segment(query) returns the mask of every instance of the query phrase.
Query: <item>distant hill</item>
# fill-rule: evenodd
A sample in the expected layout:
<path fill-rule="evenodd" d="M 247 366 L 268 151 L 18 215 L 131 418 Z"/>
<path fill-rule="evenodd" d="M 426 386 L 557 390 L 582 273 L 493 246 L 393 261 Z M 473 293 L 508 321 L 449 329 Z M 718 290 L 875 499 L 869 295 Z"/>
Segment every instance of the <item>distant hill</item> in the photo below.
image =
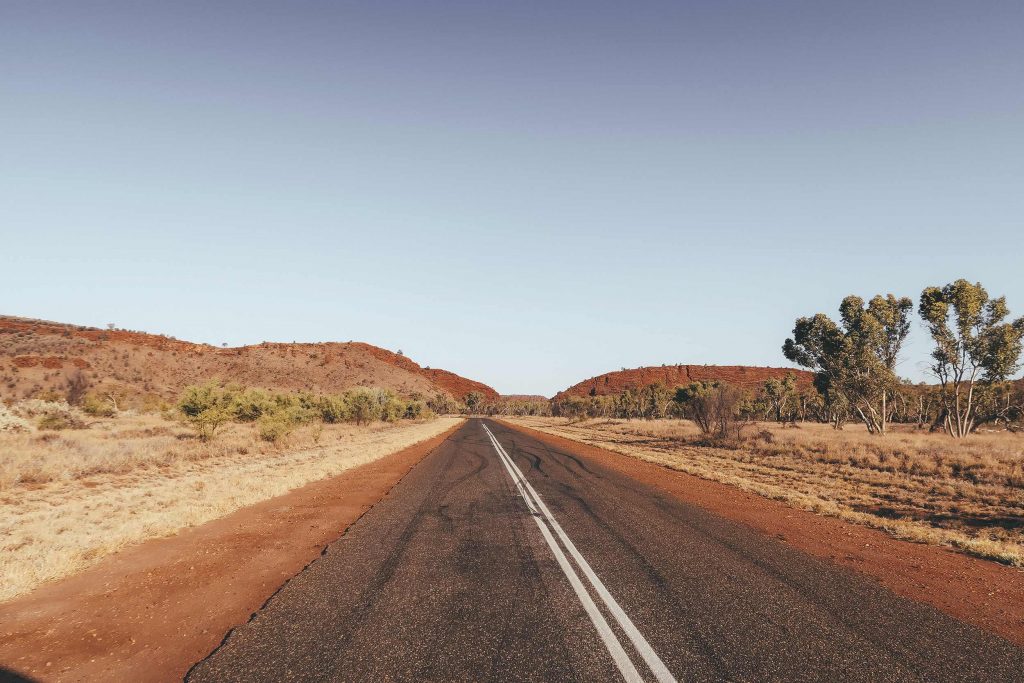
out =
<path fill-rule="evenodd" d="M 478 391 L 490 400 L 499 396 L 491 387 L 444 370 L 424 368 L 405 356 L 361 342 L 333 343 L 269 343 L 231 348 L 223 348 L 183 341 L 160 335 L 121 330 L 108 330 L 0 315 L 0 399 L 17 399 L 51 390 L 62 391 L 71 375 L 80 370 L 95 388 L 117 388 L 130 395 L 172 398 L 185 386 L 216 378 L 255 387 L 283 390 L 305 390 L 328 393 L 361 386 L 389 389 L 403 396 L 418 394 L 428 397 L 441 392 L 460 400 L 471 391 Z"/>
<path fill-rule="evenodd" d="M 547 397 L 540 395 L 516 394 L 502 394 L 498 400 L 505 401 L 530 402 L 545 402 L 549 400 Z"/>
<path fill-rule="evenodd" d="M 791 372 L 797 376 L 798 385 L 809 386 L 813 380 L 813 373 L 799 369 L 743 366 L 681 365 L 668 365 L 613 371 L 583 381 L 556 394 L 555 400 L 570 396 L 615 395 L 627 389 L 638 389 L 652 384 L 659 383 L 669 388 L 699 381 L 719 381 L 743 388 L 752 388 L 760 385 L 770 378 L 782 378 Z"/>

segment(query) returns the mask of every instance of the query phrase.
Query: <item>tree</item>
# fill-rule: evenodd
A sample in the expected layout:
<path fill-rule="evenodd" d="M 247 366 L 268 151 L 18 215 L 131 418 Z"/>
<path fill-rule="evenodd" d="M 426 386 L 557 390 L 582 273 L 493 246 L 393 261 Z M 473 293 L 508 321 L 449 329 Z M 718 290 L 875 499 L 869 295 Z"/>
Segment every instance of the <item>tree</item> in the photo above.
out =
<path fill-rule="evenodd" d="M 678 387 L 673 400 L 679 405 L 681 412 L 694 421 L 703 434 L 708 436 L 723 437 L 730 436 L 737 416 L 738 407 L 743 399 L 743 394 L 739 390 L 724 383 L 706 382 L 692 382 L 688 387 Z"/>
<path fill-rule="evenodd" d="M 556 402 L 553 407 L 556 415 L 562 417 L 568 417 L 570 421 L 587 419 L 588 413 L 589 401 L 581 397 L 569 395 Z"/>
<path fill-rule="evenodd" d="M 435 396 L 427 401 L 427 407 L 436 414 L 440 415 L 444 415 L 457 413 L 459 408 L 458 404 L 451 396 L 446 393 L 438 392 Z"/>
<path fill-rule="evenodd" d="M 468 411 L 471 414 L 475 414 L 483 401 L 483 395 L 476 391 L 467 393 L 464 400 Z"/>
<path fill-rule="evenodd" d="M 859 296 L 847 296 L 840 305 L 840 325 L 823 314 L 797 319 L 792 337 L 786 340 L 782 348 L 786 358 L 816 372 L 815 384 L 832 410 L 847 406 L 858 415 L 871 434 L 885 434 L 890 409 L 887 401 L 899 384 L 895 369 L 901 347 L 909 331 L 909 317 L 914 303 L 907 297 L 898 298 L 890 294 L 886 297 L 874 296 L 866 307 Z M 840 418 L 833 417 L 835 427 L 841 424 Z"/>
<path fill-rule="evenodd" d="M 644 387 L 641 393 L 641 412 L 643 417 L 647 419 L 658 419 L 666 417 L 673 400 L 673 393 L 658 382 Z"/>
<path fill-rule="evenodd" d="M 986 389 L 1007 378 L 1018 370 L 1024 334 L 1024 317 L 1010 323 L 1005 321 L 1009 314 L 1004 297 L 992 299 L 981 284 L 960 279 L 943 287 L 928 287 L 921 294 L 919 310 L 935 343 L 931 370 L 941 383 L 941 398 L 945 409 L 944 424 L 946 431 L 955 438 L 963 438 L 976 427 L 977 388 Z"/>
<path fill-rule="evenodd" d="M 638 398 L 630 388 L 625 388 L 615 399 L 615 413 L 619 418 L 630 419 L 640 415 L 640 402 Z"/>
<path fill-rule="evenodd" d="M 770 378 L 762 385 L 762 390 L 765 401 L 773 414 L 775 420 L 784 424 L 791 416 L 796 407 L 797 396 L 796 387 L 797 382 L 796 375 L 792 373 L 788 373 L 783 379 Z"/>

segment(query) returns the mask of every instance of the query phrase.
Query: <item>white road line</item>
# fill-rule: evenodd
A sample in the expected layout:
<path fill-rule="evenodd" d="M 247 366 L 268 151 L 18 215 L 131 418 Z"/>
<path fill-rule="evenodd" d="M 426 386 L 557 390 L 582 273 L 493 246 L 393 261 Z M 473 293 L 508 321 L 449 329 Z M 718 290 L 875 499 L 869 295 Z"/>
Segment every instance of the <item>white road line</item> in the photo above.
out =
<path fill-rule="evenodd" d="M 539 510 L 575 561 L 650 669 L 659 683 L 676 683 L 676 680 L 625 612 L 613 597 L 554 517 L 541 498 L 497 439 L 486 425 L 482 425 L 524 499 L 532 511 Z M 545 525 L 535 517 L 546 538 L 550 536 Z M 557 545 L 549 543 L 558 558 L 560 554 L 564 557 Z M 616 637 L 615 642 L 621 651 L 621 646 Z M 576 575 L 570 564 L 569 571 Z M 624 671 L 623 676 L 630 680 Z"/>
<path fill-rule="evenodd" d="M 514 465 L 507 458 L 493 434 L 484 426 L 500 459 L 508 471 L 520 494 L 527 503 L 542 534 L 562 570 L 596 629 L 604 644 L 624 679 L 632 683 L 644 683 L 642 678 L 604 617 L 599 610 L 562 550 L 558 545 L 526 491 L 521 480 L 513 469 Z"/>

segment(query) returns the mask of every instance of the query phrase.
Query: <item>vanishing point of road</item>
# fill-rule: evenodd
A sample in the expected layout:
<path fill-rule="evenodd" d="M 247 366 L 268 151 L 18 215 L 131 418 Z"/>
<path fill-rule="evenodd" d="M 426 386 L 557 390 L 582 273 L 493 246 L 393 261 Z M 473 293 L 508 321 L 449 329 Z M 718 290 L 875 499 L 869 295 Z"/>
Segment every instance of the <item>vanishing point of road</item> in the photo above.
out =
<path fill-rule="evenodd" d="M 751 529 L 662 494 L 645 485 L 496 422 L 473 418 L 425 458 L 318 559 L 279 590 L 249 622 L 235 629 L 215 652 L 191 669 L 189 681 L 853 681 L 1024 681 L 1024 650 L 926 606 L 896 596 L 869 579 L 811 557 Z"/>

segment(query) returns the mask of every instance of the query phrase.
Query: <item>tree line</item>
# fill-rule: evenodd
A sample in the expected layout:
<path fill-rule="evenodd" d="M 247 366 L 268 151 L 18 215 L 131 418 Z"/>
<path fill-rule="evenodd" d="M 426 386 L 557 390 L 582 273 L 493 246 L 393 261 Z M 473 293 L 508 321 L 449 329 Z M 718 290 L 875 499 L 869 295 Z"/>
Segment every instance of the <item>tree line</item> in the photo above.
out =
<path fill-rule="evenodd" d="M 629 388 L 616 395 L 568 396 L 543 405 L 491 404 L 481 409 L 492 414 L 549 414 L 573 419 L 690 417 L 707 433 L 725 432 L 731 420 L 820 421 L 841 430 L 851 420 L 862 422 L 871 434 L 884 435 L 893 422 L 942 431 L 960 439 L 985 424 L 1013 429 L 1024 417 L 1024 382 L 1007 381 L 1021 368 L 1024 317 L 1010 321 L 1005 297 L 991 297 L 982 285 L 961 279 L 947 285 L 924 288 L 918 300 L 917 311 L 934 344 L 928 369 L 938 382 L 913 384 L 896 373 L 904 342 L 911 331 L 914 302 L 908 297 L 877 295 L 867 302 L 852 294 L 841 301 L 838 322 L 823 313 L 797 319 L 791 336 L 781 346 L 786 359 L 815 373 L 812 387 L 800 386 L 795 374 L 768 380 L 754 390 L 745 391 L 720 382 L 698 382 L 685 387 L 669 387 L 658 384 Z"/>
<path fill-rule="evenodd" d="M 1019 403 L 1014 407 L 1014 388 L 1005 382 L 1019 370 L 1024 336 L 1024 317 L 1010 321 L 1005 297 L 991 297 L 982 285 L 961 279 L 941 287 L 926 287 L 919 297 L 917 310 L 934 343 L 929 370 L 939 383 L 934 395 L 939 412 L 935 422 L 953 437 L 962 438 L 984 423 L 1007 418 L 1012 409 L 1019 411 Z M 873 297 L 866 305 L 858 296 L 848 296 L 840 303 L 838 323 L 822 313 L 797 319 L 792 336 L 784 342 L 783 352 L 787 359 L 815 372 L 815 385 L 836 428 L 852 416 L 864 423 L 871 434 L 884 434 L 892 417 L 894 399 L 899 400 L 901 382 L 895 368 L 902 346 L 911 328 L 912 299 L 890 295 Z"/>

